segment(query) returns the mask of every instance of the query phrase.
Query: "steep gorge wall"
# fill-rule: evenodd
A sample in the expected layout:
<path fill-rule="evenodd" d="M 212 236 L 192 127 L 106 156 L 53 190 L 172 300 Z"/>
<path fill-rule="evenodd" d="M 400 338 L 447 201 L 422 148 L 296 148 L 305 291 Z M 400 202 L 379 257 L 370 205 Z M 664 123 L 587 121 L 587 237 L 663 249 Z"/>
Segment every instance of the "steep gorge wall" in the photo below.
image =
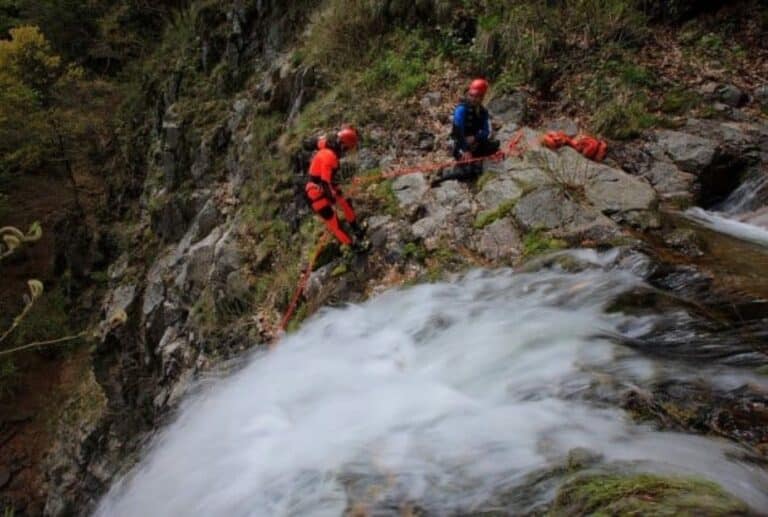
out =
<path fill-rule="evenodd" d="M 113 330 L 107 330 L 93 352 L 93 378 L 84 380 L 82 389 L 64 411 L 66 417 L 49 460 L 46 515 L 86 514 L 140 445 L 146 432 L 154 428 L 184 391 L 194 371 L 204 369 L 233 353 L 263 341 L 258 333 L 232 333 L 226 341 L 220 337 L 227 332 L 212 332 L 210 319 L 239 311 L 240 295 L 247 290 L 251 268 L 242 256 L 240 190 L 259 171 L 254 168 L 254 133 L 258 133 L 265 113 L 278 120 L 285 120 L 293 108 L 308 100 L 312 85 L 312 74 L 289 65 L 284 53 L 305 23 L 314 2 L 236 1 L 194 3 L 185 21 L 189 31 L 173 54 L 160 55 L 151 74 L 146 77 L 127 128 L 130 132 L 119 169 L 126 172 L 110 177 L 109 206 L 115 223 L 130 245 L 109 270 L 109 289 L 102 311 L 102 320 L 124 310 L 128 323 Z"/>

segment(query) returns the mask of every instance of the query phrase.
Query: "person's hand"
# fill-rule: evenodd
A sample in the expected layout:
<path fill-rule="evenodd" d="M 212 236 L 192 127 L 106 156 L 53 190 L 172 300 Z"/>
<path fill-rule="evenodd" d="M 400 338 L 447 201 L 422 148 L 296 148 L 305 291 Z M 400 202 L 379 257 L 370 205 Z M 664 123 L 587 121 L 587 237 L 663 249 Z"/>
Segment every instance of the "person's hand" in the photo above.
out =
<path fill-rule="evenodd" d="M 476 140 L 475 136 L 466 136 L 465 139 L 467 143 L 467 144 L 471 145 L 475 144 Z"/>
<path fill-rule="evenodd" d="M 466 150 L 462 152 L 461 156 L 461 160 L 464 161 L 472 159 L 472 157 L 473 157 L 471 152 L 472 151 Z"/>

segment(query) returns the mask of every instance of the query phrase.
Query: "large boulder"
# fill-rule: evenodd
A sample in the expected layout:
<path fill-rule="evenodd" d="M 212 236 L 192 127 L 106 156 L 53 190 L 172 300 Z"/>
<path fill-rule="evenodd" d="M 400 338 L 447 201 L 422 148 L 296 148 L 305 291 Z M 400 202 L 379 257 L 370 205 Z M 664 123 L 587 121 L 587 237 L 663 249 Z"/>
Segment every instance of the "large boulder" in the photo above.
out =
<path fill-rule="evenodd" d="M 716 141 L 683 132 L 668 130 L 658 130 L 656 134 L 656 141 L 668 158 L 684 171 L 697 175 L 710 166 L 715 158 L 718 145 Z"/>
<path fill-rule="evenodd" d="M 524 92 L 519 91 L 509 94 L 504 94 L 494 98 L 488 103 L 488 109 L 492 117 L 507 125 L 517 124 L 521 124 L 527 115 L 528 97 Z"/>
<path fill-rule="evenodd" d="M 606 238 L 617 233 L 618 229 L 616 224 L 593 207 L 576 202 L 561 189 L 556 187 L 543 187 L 530 193 L 517 202 L 513 210 L 513 214 L 519 225 L 526 231 L 535 231 L 539 230 L 552 231 L 557 235 L 568 238 Z"/>
<path fill-rule="evenodd" d="M 398 177 L 392 182 L 392 189 L 399 203 L 407 210 L 419 204 L 422 198 L 429 188 L 425 177 L 421 174 L 411 174 Z"/>
<path fill-rule="evenodd" d="M 496 210 L 503 204 L 517 201 L 523 195 L 523 190 L 515 180 L 508 176 L 497 176 L 486 182 L 476 197 L 479 210 L 484 211 Z"/>
<path fill-rule="evenodd" d="M 478 232 L 478 236 L 474 247 L 486 258 L 492 260 L 499 260 L 505 258 L 516 258 L 521 255 L 522 243 L 518 232 L 510 217 L 507 217 L 497 220 Z"/>
<path fill-rule="evenodd" d="M 653 162 L 649 169 L 642 174 L 651 184 L 656 190 L 660 194 L 664 197 L 687 197 L 693 192 L 696 179 L 694 175 L 683 172 L 672 163 L 664 162 Z"/>

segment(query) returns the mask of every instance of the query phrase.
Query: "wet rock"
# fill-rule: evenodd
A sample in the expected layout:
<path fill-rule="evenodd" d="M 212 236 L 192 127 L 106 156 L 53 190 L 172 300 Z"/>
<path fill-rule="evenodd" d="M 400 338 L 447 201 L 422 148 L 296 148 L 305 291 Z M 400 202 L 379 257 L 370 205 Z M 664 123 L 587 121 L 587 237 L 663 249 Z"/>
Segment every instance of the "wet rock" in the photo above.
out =
<path fill-rule="evenodd" d="M 585 195 L 594 207 L 606 214 L 610 214 L 640 210 L 650 210 L 654 208 L 657 200 L 654 190 L 645 182 L 635 177 L 626 174 L 619 170 L 597 164 L 589 168 L 589 177 L 585 185 Z"/>
<path fill-rule="evenodd" d="M 673 197 L 686 196 L 694 191 L 695 180 L 695 176 L 682 171 L 672 164 L 667 162 L 654 162 L 648 170 L 642 174 L 660 194 L 665 197 Z"/>
<path fill-rule="evenodd" d="M 477 251 L 490 260 L 498 260 L 504 258 L 515 258 L 521 255 L 522 243 L 519 235 L 515 227 L 510 218 L 503 218 L 495 221 L 485 228 L 480 231 L 476 246 Z"/>
<path fill-rule="evenodd" d="M 729 84 L 720 87 L 717 92 L 717 95 L 720 100 L 727 105 L 733 107 L 742 107 L 749 99 L 748 95 L 736 86 Z"/>
<path fill-rule="evenodd" d="M 308 299 L 315 299 L 323 289 L 323 288 L 331 279 L 333 270 L 339 265 L 339 261 L 333 261 L 313 271 L 308 278 L 305 290 L 305 297 Z"/>
<path fill-rule="evenodd" d="M 669 158 L 683 171 L 697 175 L 712 164 L 718 144 L 714 141 L 686 133 L 668 130 L 661 130 L 656 132 L 657 142 Z"/>
<path fill-rule="evenodd" d="M 503 94 L 491 100 L 487 106 L 490 113 L 493 118 L 500 121 L 505 124 L 521 124 L 527 115 L 528 97 L 524 92 L 516 92 L 511 94 Z"/>
<path fill-rule="evenodd" d="M 664 237 L 664 240 L 667 245 L 679 251 L 687 256 L 694 257 L 699 257 L 705 255 L 702 250 L 703 242 L 695 230 L 679 228 Z"/>
<path fill-rule="evenodd" d="M 599 462 L 603 459 L 603 455 L 598 452 L 582 447 L 577 447 L 568 451 L 568 454 L 566 462 L 566 468 L 569 470 L 579 470 L 593 465 Z"/>

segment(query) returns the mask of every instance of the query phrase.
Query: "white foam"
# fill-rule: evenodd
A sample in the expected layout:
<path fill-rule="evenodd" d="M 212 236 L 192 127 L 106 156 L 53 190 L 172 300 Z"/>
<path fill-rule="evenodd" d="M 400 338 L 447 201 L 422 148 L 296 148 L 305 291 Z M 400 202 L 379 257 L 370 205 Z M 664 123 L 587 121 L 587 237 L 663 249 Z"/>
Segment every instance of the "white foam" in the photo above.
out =
<path fill-rule="evenodd" d="M 567 274 L 552 271 L 526 274 L 476 272 L 453 284 L 431 284 L 386 293 L 362 305 L 324 311 L 282 342 L 274 352 L 253 358 L 239 372 L 213 383 L 184 405 L 177 420 L 158 438 L 138 468 L 109 492 L 96 511 L 99 516 L 192 515 L 262 516 L 269 515 L 341 515 L 347 502 L 340 473 L 390 475 L 409 480 L 402 489 L 411 501 L 427 496 L 441 503 L 444 511 L 470 507 L 487 499 L 501 487 L 514 486 L 535 470 L 559 464 L 573 447 L 585 447 L 604 454 L 607 460 L 654 460 L 657 469 L 696 474 L 713 479 L 758 508 L 768 508 L 768 475 L 729 457 L 736 447 L 714 439 L 651 430 L 631 423 L 621 410 L 599 406 L 578 396 L 596 377 L 613 371 L 615 383 L 641 382 L 653 374 L 652 362 L 595 336 L 603 331 L 616 332 L 623 316 L 603 314 L 603 304 L 641 281 L 628 273 L 595 271 Z"/>

